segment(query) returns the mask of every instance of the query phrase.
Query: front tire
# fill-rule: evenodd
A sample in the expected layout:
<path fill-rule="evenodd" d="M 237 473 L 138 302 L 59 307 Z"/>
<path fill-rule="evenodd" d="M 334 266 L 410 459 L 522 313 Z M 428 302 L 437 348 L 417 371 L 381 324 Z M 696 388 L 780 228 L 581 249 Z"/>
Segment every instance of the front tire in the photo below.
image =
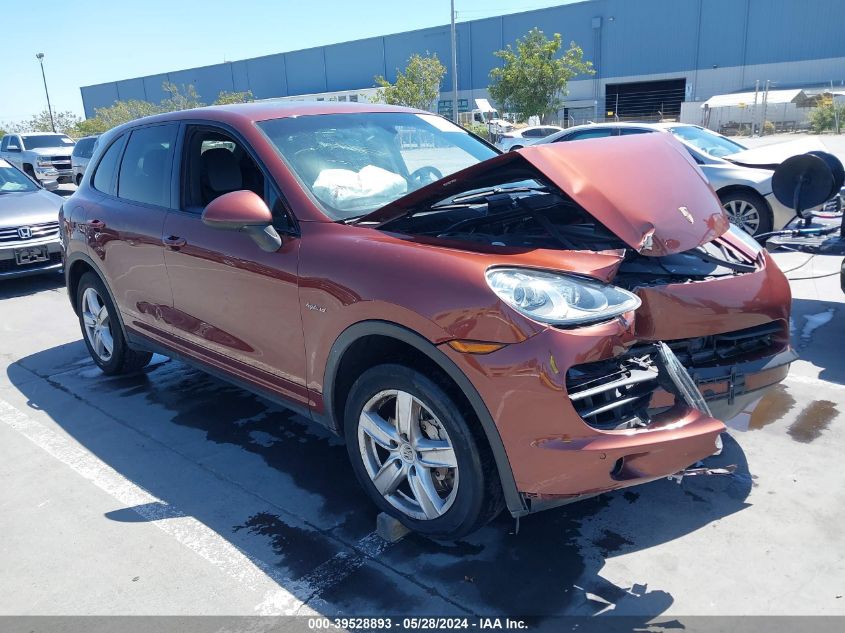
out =
<path fill-rule="evenodd" d="M 93 360 L 106 375 L 118 375 L 135 373 L 148 364 L 152 356 L 150 352 L 139 352 L 129 348 L 118 320 L 117 311 L 100 277 L 92 272 L 87 272 L 81 277 L 77 290 L 77 302 L 80 325 L 84 341 Z"/>
<path fill-rule="evenodd" d="M 765 200 L 755 192 L 735 190 L 724 193 L 719 196 L 723 207 L 731 223 L 737 226 L 753 236 L 771 232 L 773 225 L 773 214 Z"/>
<path fill-rule="evenodd" d="M 397 519 L 410 529 L 429 536 L 455 539 L 479 529 L 502 510 L 502 494 L 494 461 L 482 433 L 469 412 L 461 410 L 441 384 L 418 372 L 402 365 L 384 364 L 365 371 L 352 386 L 345 409 L 345 431 L 347 451 L 359 482 L 379 508 Z"/>

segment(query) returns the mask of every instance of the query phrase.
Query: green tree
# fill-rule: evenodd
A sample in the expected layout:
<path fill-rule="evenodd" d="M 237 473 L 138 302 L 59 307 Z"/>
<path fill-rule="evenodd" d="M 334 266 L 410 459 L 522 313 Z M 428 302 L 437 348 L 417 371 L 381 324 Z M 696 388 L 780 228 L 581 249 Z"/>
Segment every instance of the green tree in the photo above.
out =
<path fill-rule="evenodd" d="M 121 124 L 140 118 L 160 113 L 164 111 L 161 106 L 142 100 L 129 100 L 127 101 L 117 101 L 111 106 L 95 109 L 95 116 L 78 123 L 75 130 L 78 136 L 101 134 Z"/>
<path fill-rule="evenodd" d="M 845 125 L 845 104 L 839 103 L 835 103 L 831 95 L 822 95 L 816 107 L 811 110 L 809 114 L 809 120 L 811 128 L 814 132 L 819 133 L 835 129 L 837 116 L 838 115 L 840 126 Z"/>
<path fill-rule="evenodd" d="M 180 86 L 170 82 L 166 81 L 162 83 L 162 88 L 169 96 L 160 102 L 161 111 L 168 112 L 201 107 L 205 105 L 200 99 L 195 87 L 191 84 L 183 84 Z"/>
<path fill-rule="evenodd" d="M 5 129 L 1 128 L 0 129 L 0 139 L 2 139 L 6 134 L 7 133 Z"/>
<path fill-rule="evenodd" d="M 45 109 L 40 112 L 32 116 L 27 120 L 12 124 L 9 131 L 18 133 L 27 132 L 53 132 L 49 111 Z M 70 111 L 54 112 L 53 119 L 57 132 L 71 135 L 81 120 L 77 115 Z"/>
<path fill-rule="evenodd" d="M 254 94 L 250 91 L 241 91 L 237 92 L 221 91 L 212 105 L 220 105 L 245 103 L 254 101 Z"/>
<path fill-rule="evenodd" d="M 415 53 L 409 60 L 404 73 L 397 68 L 397 78 L 395 83 L 391 83 L 382 76 L 377 76 L 373 79 L 380 88 L 377 93 L 377 100 L 384 103 L 412 107 L 424 110 L 429 110 L 438 96 L 442 80 L 446 70 L 445 66 L 440 62 L 436 54 L 429 56 L 421 56 Z"/>
<path fill-rule="evenodd" d="M 552 39 L 548 39 L 540 29 L 534 27 L 522 38 L 516 40 L 516 50 L 510 45 L 494 53 L 504 64 L 491 70 L 489 92 L 492 98 L 502 110 L 521 114 L 523 121 L 531 116 L 545 118 L 563 108 L 563 98 L 567 93 L 567 82 L 576 76 L 594 74 L 592 63 L 583 59 L 583 50 L 572 41 L 562 56 L 557 55 L 562 47 L 561 34 L 555 33 Z"/>

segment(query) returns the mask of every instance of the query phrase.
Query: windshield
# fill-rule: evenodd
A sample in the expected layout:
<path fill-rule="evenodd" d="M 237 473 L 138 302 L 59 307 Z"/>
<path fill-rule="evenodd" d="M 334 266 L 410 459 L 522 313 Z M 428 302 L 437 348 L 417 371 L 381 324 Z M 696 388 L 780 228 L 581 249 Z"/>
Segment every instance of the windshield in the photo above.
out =
<path fill-rule="evenodd" d="M 60 147 L 70 147 L 74 145 L 74 141 L 65 135 L 57 134 L 53 135 L 22 135 L 22 139 L 25 149 L 34 149 Z"/>
<path fill-rule="evenodd" d="M 313 195 L 328 216 L 335 220 L 345 220 L 365 215 L 413 191 L 462 169 L 495 156 L 497 152 L 453 123 L 435 115 L 398 112 L 333 114 L 292 117 L 264 121 L 257 124 L 304 185 Z"/>
<path fill-rule="evenodd" d="M 723 136 L 702 128 L 691 126 L 679 126 L 670 128 L 672 134 L 707 154 L 718 158 L 737 153 L 747 148 Z"/>
<path fill-rule="evenodd" d="M 30 179 L 17 169 L 8 165 L 4 165 L 0 161 L 0 194 L 15 192 L 27 192 L 36 191 L 38 188 Z"/>

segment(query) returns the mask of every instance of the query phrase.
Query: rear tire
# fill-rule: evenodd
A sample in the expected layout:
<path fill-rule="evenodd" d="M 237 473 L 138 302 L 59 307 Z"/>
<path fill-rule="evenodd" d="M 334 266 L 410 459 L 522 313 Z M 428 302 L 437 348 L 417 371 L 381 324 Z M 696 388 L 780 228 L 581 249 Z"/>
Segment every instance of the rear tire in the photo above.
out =
<path fill-rule="evenodd" d="M 405 366 L 386 363 L 367 370 L 354 383 L 347 398 L 344 429 L 348 454 L 359 482 L 380 510 L 396 518 L 411 530 L 433 537 L 455 539 L 475 531 L 496 516 L 503 508 L 502 491 L 493 457 L 482 431 L 470 412 L 462 410 L 448 394 L 447 386 Z M 408 414 L 402 416 L 403 402 Z"/>
<path fill-rule="evenodd" d="M 137 372 L 149 363 L 153 354 L 146 352 L 140 352 L 130 349 L 127 343 L 120 324 L 116 308 L 100 277 L 95 272 L 87 272 L 81 277 L 77 290 L 77 302 L 80 325 L 84 341 L 93 360 L 106 375 L 123 375 Z"/>

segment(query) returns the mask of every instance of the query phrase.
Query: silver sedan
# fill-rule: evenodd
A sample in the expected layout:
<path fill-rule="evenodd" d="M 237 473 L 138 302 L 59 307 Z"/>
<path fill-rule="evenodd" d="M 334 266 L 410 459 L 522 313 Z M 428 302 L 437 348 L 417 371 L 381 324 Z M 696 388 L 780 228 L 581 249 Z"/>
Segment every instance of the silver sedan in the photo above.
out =
<path fill-rule="evenodd" d="M 582 125 L 573 127 L 539 140 L 537 144 L 655 132 L 670 133 L 681 141 L 698 164 L 719 197 L 731 222 L 753 235 L 758 235 L 782 228 L 794 217 L 794 212 L 777 201 L 772 192 L 771 180 L 774 167 L 790 154 L 775 144 L 754 150 L 749 150 L 733 140 L 696 125 L 676 123 L 662 123 L 656 124 L 615 122 Z M 798 153 L 803 153 L 807 148 L 802 148 Z"/>
<path fill-rule="evenodd" d="M 61 197 L 47 190 L 5 160 L 0 159 L 0 279 L 38 274 L 61 269 L 62 263 L 59 236 L 58 213 L 63 201 Z M 50 185 L 57 185 L 54 180 Z"/>

